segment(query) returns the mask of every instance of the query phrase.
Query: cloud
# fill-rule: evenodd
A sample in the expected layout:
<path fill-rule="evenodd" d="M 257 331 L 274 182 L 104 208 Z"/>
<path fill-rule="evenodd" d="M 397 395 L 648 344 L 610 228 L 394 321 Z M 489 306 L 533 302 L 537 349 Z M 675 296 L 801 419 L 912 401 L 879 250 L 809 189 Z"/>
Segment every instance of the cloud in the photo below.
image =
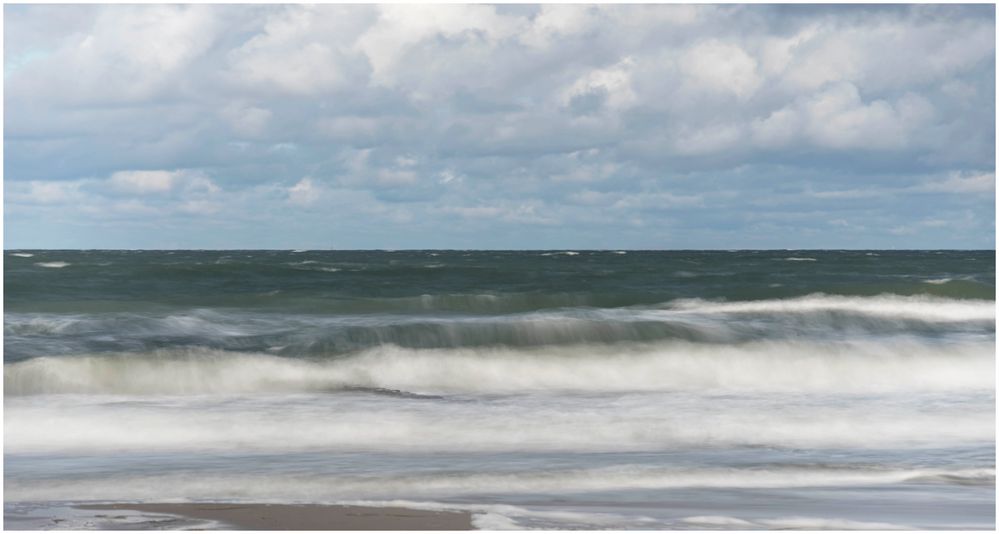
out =
<path fill-rule="evenodd" d="M 349 43 L 340 40 L 356 37 L 358 23 L 367 18 L 365 9 L 346 6 L 290 6 L 279 8 L 264 18 L 261 31 L 236 48 L 227 53 L 228 75 L 233 82 L 252 89 L 269 90 L 296 95 L 309 95 L 338 87 L 366 70 L 347 49 Z"/>
<path fill-rule="evenodd" d="M 606 68 L 592 70 L 576 80 L 570 88 L 563 93 L 562 99 L 563 105 L 571 106 L 582 99 L 597 96 L 601 102 L 595 107 L 600 108 L 605 102 L 608 106 L 617 109 L 625 108 L 636 102 L 637 97 L 632 89 L 630 80 L 631 72 L 635 67 L 635 62 L 633 58 L 627 57 L 615 64 Z"/>
<path fill-rule="evenodd" d="M 177 189 L 182 189 L 188 193 L 216 193 L 220 190 L 213 182 L 199 171 L 181 170 L 172 171 L 158 170 L 132 170 L 128 171 L 117 171 L 108 178 L 107 183 L 111 189 L 126 193 L 141 195 L 168 193 Z"/>
<path fill-rule="evenodd" d="M 835 85 L 806 102 L 803 110 L 807 118 L 807 134 L 819 145 L 838 149 L 849 148 L 873 149 L 880 148 L 904 148 L 910 137 L 932 117 L 933 111 L 931 106 L 924 98 L 911 94 L 902 95 L 894 104 L 880 99 L 869 103 L 863 102 L 856 87 L 848 82 Z"/>
<path fill-rule="evenodd" d="M 87 102 L 136 101 L 155 96 L 170 87 L 176 87 L 183 79 L 182 72 L 209 49 L 217 32 L 215 10 L 207 6 L 148 5 L 144 6 L 121 6 L 117 9 L 102 9 L 97 11 L 89 27 L 78 27 L 40 58 L 20 67 L 16 73 L 18 78 L 31 81 L 30 86 L 45 96 L 79 103 Z M 23 83 L 14 83 L 10 87 L 16 95 L 26 88 Z M 72 87 L 73 91 L 63 91 L 64 87 Z"/>
<path fill-rule="evenodd" d="M 234 134 L 239 137 L 246 138 L 253 138 L 262 136 L 264 134 L 273 114 L 270 110 L 243 103 L 234 102 L 225 106 L 220 112 L 222 116 L 229 124 Z"/>
<path fill-rule="evenodd" d="M 7 183 L 6 200 L 18 203 L 39 204 L 62 204 L 81 199 L 80 182 L 56 182 L 30 181 L 23 183 Z"/>
<path fill-rule="evenodd" d="M 519 223 L 531 225 L 554 225 L 561 221 L 540 201 L 532 199 L 524 202 L 500 206 L 450 206 L 442 208 L 440 212 L 458 215 L 463 218 L 480 219 L 493 219 L 509 223 Z"/>
<path fill-rule="evenodd" d="M 177 172 L 161 171 L 119 171 L 112 174 L 109 180 L 110 184 L 115 188 L 126 192 L 142 194 L 153 193 L 163 193 L 168 192 L 173 188 L 177 178 Z"/>
<path fill-rule="evenodd" d="M 918 228 L 923 220 L 966 221 L 951 214 L 975 214 L 961 246 L 993 246 L 995 133 L 995 19 L 990 6 L 560 5 L 191 5 L 8 6 L 5 30 L 5 192 L 9 238 L 31 245 L 35 236 L 60 236 L 59 245 L 104 246 L 142 243 L 143 233 L 74 230 L 124 222 L 176 229 L 171 242 L 281 246 L 281 239 L 309 240 L 326 247 L 331 233 L 354 248 L 424 246 L 718 246 L 916 246 L 949 241 L 944 227 L 925 227 L 925 232 L 891 234 L 889 228 Z M 850 225 L 832 225 L 786 214 L 810 211 Z M 208 221 L 218 238 L 200 231 Z"/>
<path fill-rule="evenodd" d="M 994 172 L 980 173 L 965 173 L 958 172 L 950 174 L 947 178 L 942 180 L 928 183 L 916 187 L 915 190 L 929 192 L 960 193 L 967 193 L 971 194 L 980 193 L 987 193 L 991 194 L 995 192 L 996 179 Z"/>
<path fill-rule="evenodd" d="M 752 96 L 762 83 L 762 79 L 757 73 L 757 61 L 737 45 L 716 40 L 709 41 L 697 44 L 682 54 L 680 61 L 681 71 L 685 77 L 685 81 L 691 85 L 693 90 L 704 90 L 723 93 L 730 93 L 740 100 L 744 100 Z"/>
<path fill-rule="evenodd" d="M 921 130 L 930 124 L 934 117 L 935 111 L 927 99 L 912 93 L 902 94 L 893 102 L 882 99 L 864 102 L 856 86 L 844 82 L 825 87 L 822 91 L 771 113 L 767 117 L 754 120 L 750 127 L 755 141 L 761 147 L 771 149 L 806 141 L 818 147 L 836 150 L 895 150 L 904 149 L 921 138 Z"/>
<path fill-rule="evenodd" d="M 418 7 L 401 5 L 384 5 L 379 8 L 377 20 L 356 40 L 355 47 L 365 55 L 372 67 L 372 81 L 377 84 L 392 85 L 398 82 L 395 72 L 398 65 L 412 48 L 423 40 L 441 38 L 475 42 L 481 39 L 489 43 L 516 35 L 523 27 L 523 21 L 510 17 L 504 17 L 498 14 L 494 6 L 480 5 L 426 5 Z"/>
<path fill-rule="evenodd" d="M 314 184 L 310 177 L 305 177 L 288 189 L 288 200 L 290 203 L 304 206 L 312 204 L 319 199 L 321 192 L 320 188 Z"/>

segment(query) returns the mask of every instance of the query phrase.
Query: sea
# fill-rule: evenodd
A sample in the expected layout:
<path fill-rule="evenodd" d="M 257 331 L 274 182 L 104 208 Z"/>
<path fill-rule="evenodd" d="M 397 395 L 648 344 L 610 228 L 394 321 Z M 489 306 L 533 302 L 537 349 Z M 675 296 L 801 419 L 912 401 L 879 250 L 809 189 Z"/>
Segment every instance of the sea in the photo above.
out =
<path fill-rule="evenodd" d="M 382 504 L 471 512 L 480 529 L 764 529 L 991 529 L 995 528 L 996 363 L 995 251 L 789 250 L 690 251 L 232 250 L 223 251 L 6 250 L 4 259 L 4 504 L 6 528 L 99 528 L 95 520 L 53 513 L 85 502 L 214 502 Z"/>

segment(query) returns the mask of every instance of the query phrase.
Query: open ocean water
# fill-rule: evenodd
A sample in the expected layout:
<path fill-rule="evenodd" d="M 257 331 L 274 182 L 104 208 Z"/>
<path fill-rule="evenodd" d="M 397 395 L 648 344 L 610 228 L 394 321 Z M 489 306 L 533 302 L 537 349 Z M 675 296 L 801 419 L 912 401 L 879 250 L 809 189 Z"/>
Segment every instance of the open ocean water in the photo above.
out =
<path fill-rule="evenodd" d="M 7 528 L 74 528 L 80 524 L 51 522 L 40 509 L 97 501 L 196 501 L 376 503 L 472 510 L 480 528 L 705 529 L 995 528 L 995 251 L 397 251 L 31 251 L 4 253 L 4 499 Z"/>

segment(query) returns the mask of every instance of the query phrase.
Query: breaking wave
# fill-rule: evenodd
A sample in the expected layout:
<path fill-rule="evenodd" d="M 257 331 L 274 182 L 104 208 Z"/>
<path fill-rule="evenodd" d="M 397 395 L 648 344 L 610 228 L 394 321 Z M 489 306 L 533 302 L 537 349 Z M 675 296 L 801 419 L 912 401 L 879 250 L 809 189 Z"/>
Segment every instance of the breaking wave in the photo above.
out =
<path fill-rule="evenodd" d="M 794 299 L 729 302 L 683 299 L 655 306 L 606 309 L 572 308 L 496 316 L 462 315 L 338 315 L 251 313 L 222 310 L 196 310 L 182 314 L 108 313 L 83 315 L 6 313 L 4 328 L 7 360 L 16 360 L 47 355 L 154 350 L 169 345 L 198 346 L 224 350 L 313 357 L 343 356 L 386 345 L 417 349 L 472 348 L 518 348 L 679 342 L 732 344 L 771 340 L 827 340 L 833 343 L 847 337 L 909 338 L 915 335 L 933 337 L 956 334 L 980 341 L 994 341 L 995 301 L 962 300 L 927 297 L 884 296 L 873 298 L 816 295 Z"/>
<path fill-rule="evenodd" d="M 684 299 L 672 302 L 669 306 L 679 310 L 695 311 L 701 313 L 763 313 L 789 315 L 794 314 L 838 313 L 880 318 L 907 319 L 930 322 L 995 321 L 996 317 L 995 301 L 985 300 L 963 300 L 924 296 L 908 296 L 882 295 L 875 297 L 855 297 L 817 294 L 797 298 L 730 302 L 716 302 L 697 299 Z"/>
<path fill-rule="evenodd" d="M 950 343 L 944 348 L 908 340 L 831 342 L 792 341 L 753 341 L 736 345 L 713 345 L 681 342 L 609 346 L 573 345 L 535 349 L 495 348 L 433 349 L 414 350 L 386 344 L 351 356 L 331 359 L 307 359 L 200 349 L 164 349 L 152 352 L 65 357 L 41 357 L 4 365 L 5 396 L 54 393 L 171 394 L 295 391 L 323 391 L 360 387 L 426 393 L 501 393 L 527 391 L 816 391 L 836 392 L 986 390 L 994 387 L 994 342 Z"/>

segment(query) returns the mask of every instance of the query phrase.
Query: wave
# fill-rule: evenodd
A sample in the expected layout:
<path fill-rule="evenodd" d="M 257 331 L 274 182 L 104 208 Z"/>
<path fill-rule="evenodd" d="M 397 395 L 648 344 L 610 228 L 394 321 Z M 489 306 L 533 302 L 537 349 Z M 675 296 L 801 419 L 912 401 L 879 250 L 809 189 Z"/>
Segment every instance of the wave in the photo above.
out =
<path fill-rule="evenodd" d="M 27 258 L 33 257 L 34 255 L 35 254 L 27 253 L 18 253 L 14 252 L 16 253 L 11 253 L 12 256 Z"/>
<path fill-rule="evenodd" d="M 344 500 L 443 497 L 472 494 L 561 493 L 688 488 L 804 488 L 881 486 L 906 483 L 927 473 L 946 473 L 950 471 L 927 469 L 856 469 L 846 468 L 816 469 L 789 467 L 770 469 L 666 469 L 632 466 L 609 468 L 488 473 L 445 472 L 417 474 L 377 475 L 274 475 L 270 476 L 250 475 L 180 473 L 169 475 L 123 476 L 61 480 L 57 482 L 5 480 L 5 499 L 16 501 L 74 500 L 83 495 L 95 500 L 121 501 L 166 499 L 199 500 L 283 500 L 333 503 Z M 687 521 L 707 525 L 713 521 L 701 516 Z M 784 528 L 807 528 L 803 522 L 793 527 L 790 520 L 784 520 Z M 981 476 L 994 482 L 994 470 Z"/>
<path fill-rule="evenodd" d="M 831 448 L 927 448 L 956 446 L 992 446 L 996 435 L 993 389 L 972 389 L 920 392 L 915 388 L 892 395 L 799 389 L 796 394 L 774 394 L 774 387 L 751 390 L 612 392 L 596 373 L 601 370 L 612 380 L 621 378 L 597 368 L 586 379 L 590 392 L 522 389 L 515 395 L 495 395 L 496 382 L 504 382 L 502 391 L 510 392 L 520 376 L 493 377 L 481 388 L 467 382 L 497 370 L 485 368 L 470 377 L 466 369 L 449 369 L 437 361 L 390 370 L 395 373 L 416 369 L 425 383 L 430 373 L 438 386 L 442 375 L 453 391 L 433 397 L 404 394 L 414 389 L 395 388 L 398 392 L 365 391 L 330 381 L 331 373 L 307 366 L 292 370 L 282 366 L 241 368 L 219 366 L 211 372 L 171 367 L 113 374 L 73 375 L 61 368 L 62 373 L 30 373 L 5 376 L 4 446 L 7 454 L 83 453 L 97 451 L 178 452 L 241 450 L 281 454 L 298 451 L 351 451 L 405 453 L 587 452 L 697 450 L 736 448 L 826 449 Z M 356 383 L 413 382 L 413 376 L 389 376 L 370 367 L 359 367 L 332 374 L 338 380 L 347 378 Z M 944 474 L 926 471 L 927 478 L 912 483 L 974 485 L 975 481 L 931 477 Z M 22 395 L 29 392 L 62 392 L 54 395 Z M 103 394 L 69 394 L 82 389 Z"/>
<path fill-rule="evenodd" d="M 288 265 L 297 270 L 331 272 L 339 272 L 344 269 L 340 267 L 333 267 L 327 264 L 313 260 L 304 260 L 306 261 L 286 263 Z"/>
<path fill-rule="evenodd" d="M 47 268 L 63 268 L 71 265 L 72 264 L 67 262 L 61 261 L 55 261 L 51 262 L 39 262 L 34 264 L 37 266 Z"/>
<path fill-rule="evenodd" d="M 689 342 L 713 344 L 735 344 L 759 341 L 808 340 L 835 343 L 843 339 L 923 337 L 938 345 L 967 339 L 994 341 L 995 309 L 993 301 L 958 300 L 927 297 L 874 297 L 809 296 L 796 299 L 730 302 L 684 299 L 660 305 L 609 309 L 574 308 L 503 315 L 455 315 L 417 316 L 402 314 L 295 314 L 257 313 L 231 310 L 193 310 L 181 314 L 121 313 L 66 314 L 6 313 L 4 319 L 5 346 L 7 361 L 50 355 L 153 350 L 171 346 L 196 346 L 234 351 L 263 352 L 294 357 L 328 357 L 348 355 L 380 346 L 393 345 L 408 348 L 516 348 L 605 345 L 608 352 L 617 344 Z"/>
<path fill-rule="evenodd" d="M 669 308 L 707 314 L 727 313 L 732 314 L 758 313 L 775 315 L 828 314 L 832 313 L 903 320 L 908 319 L 930 322 L 996 321 L 996 306 L 994 301 L 984 300 L 963 300 L 926 296 L 908 296 L 882 295 L 875 297 L 855 297 L 834 295 L 814 294 L 797 298 L 730 302 L 709 301 L 700 299 L 682 299 L 666 304 Z"/>
<path fill-rule="evenodd" d="M 691 516 L 680 520 L 690 526 L 708 529 L 763 530 L 889 530 L 915 530 L 913 527 L 891 523 L 858 521 L 836 518 L 826 518 L 802 517 L 798 516 L 749 520 L 726 516 Z"/>
<path fill-rule="evenodd" d="M 607 348 L 583 345 L 528 349 L 499 348 L 414 350 L 386 344 L 348 357 L 318 360 L 198 349 L 162 349 L 150 353 L 36 358 L 4 365 L 5 395 L 68 393 L 150 394 L 233 393 L 280 391 L 326 391 L 347 388 L 376 388 L 429 394 L 450 393 L 503 393 L 529 391 L 826 391 L 830 392 L 987 390 L 994 388 L 994 342 L 956 342 L 940 347 L 908 340 L 839 342 L 763 341 L 731 345 L 711 345 L 687 343 L 617 345 Z"/>
<path fill-rule="evenodd" d="M 71 311 L 83 313 L 98 311 L 132 311 L 144 303 L 149 311 L 167 306 L 183 309 L 218 308 L 324 314 L 508 314 L 576 308 L 663 307 L 678 298 L 699 298 L 711 301 L 775 301 L 828 295 L 877 300 L 895 295 L 981 302 L 996 300 L 994 278 L 979 276 L 947 275 L 948 280 L 919 276 L 886 277 L 855 283 L 835 282 L 836 278 L 800 279 L 795 276 L 746 273 L 733 280 L 735 273 L 699 268 L 687 263 L 663 268 L 657 273 L 587 265 L 559 267 L 566 278 L 539 282 L 533 274 L 484 266 L 422 262 L 418 265 L 374 265 L 357 262 L 325 262 L 314 260 L 261 264 L 196 265 L 192 263 L 106 266 L 81 258 L 72 262 L 74 268 L 58 270 L 58 292 L 52 294 L 54 270 L 7 266 L 15 272 L 6 278 L 6 311 Z M 95 311 L 94 300 L 103 301 Z"/>

